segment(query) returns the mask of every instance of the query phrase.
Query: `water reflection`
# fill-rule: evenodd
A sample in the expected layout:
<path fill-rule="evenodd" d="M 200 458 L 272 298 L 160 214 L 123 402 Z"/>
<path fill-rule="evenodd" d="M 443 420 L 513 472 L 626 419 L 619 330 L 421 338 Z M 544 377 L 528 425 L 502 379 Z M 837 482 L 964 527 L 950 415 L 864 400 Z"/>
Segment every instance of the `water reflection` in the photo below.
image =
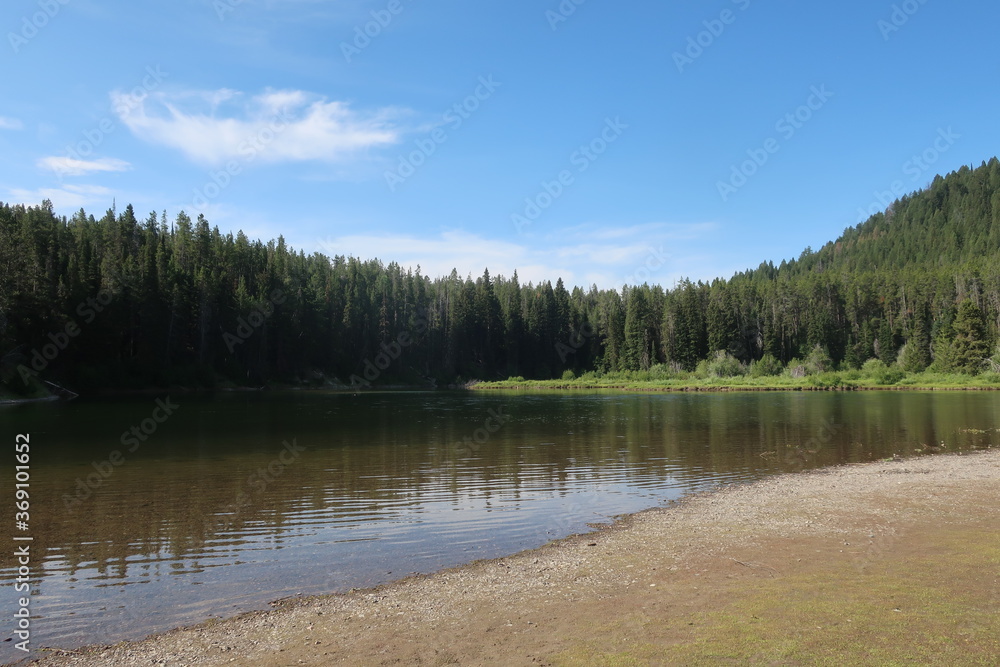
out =
<path fill-rule="evenodd" d="M 663 395 L 467 393 L 305 394 L 301 393 L 173 397 L 180 408 L 141 445 L 91 489 L 85 483 L 121 445 L 121 435 L 150 414 L 154 398 L 15 407 L 0 412 L 4 433 L 29 432 L 32 437 L 32 523 L 38 643 L 64 646 L 120 639 L 257 606 L 285 595 L 343 590 L 532 547 L 622 513 L 639 510 L 714 484 L 746 480 L 777 472 L 903 454 L 945 441 L 945 451 L 996 443 L 1000 400 L 994 394 L 858 393 L 672 394 Z M 512 418 L 494 433 L 480 432 L 492 409 Z M 0 559 L 4 583 L 15 575 L 9 550 Z M 13 611 L 13 587 L 5 584 L 5 614 Z M 481 440 L 474 452 L 463 445 L 466 436 Z"/>

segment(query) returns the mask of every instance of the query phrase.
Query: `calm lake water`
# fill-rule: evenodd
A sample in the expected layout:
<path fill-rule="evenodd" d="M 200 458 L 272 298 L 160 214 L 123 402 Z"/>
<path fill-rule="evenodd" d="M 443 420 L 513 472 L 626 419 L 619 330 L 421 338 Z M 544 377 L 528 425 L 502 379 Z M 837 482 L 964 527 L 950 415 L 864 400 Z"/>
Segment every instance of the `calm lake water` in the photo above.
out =
<path fill-rule="evenodd" d="M 343 591 L 534 547 L 620 515 L 659 505 L 694 491 L 786 471 L 882 458 L 944 441 L 948 452 L 1000 443 L 1000 393 L 824 393 L 667 394 L 438 392 L 347 394 L 307 392 L 172 396 L 173 414 L 158 424 L 155 399 L 168 396 L 1 407 L 0 425 L 10 453 L 5 458 L 9 513 L 13 514 L 13 447 L 15 433 L 30 433 L 33 646 L 72 647 L 129 638 L 255 608 L 285 596 Z M 9 547 L 0 558 L 2 638 L 13 636 L 16 564 Z M 24 657 L 8 642 L 0 644 L 0 661 Z M 135 425 L 143 440 L 121 437 Z"/>

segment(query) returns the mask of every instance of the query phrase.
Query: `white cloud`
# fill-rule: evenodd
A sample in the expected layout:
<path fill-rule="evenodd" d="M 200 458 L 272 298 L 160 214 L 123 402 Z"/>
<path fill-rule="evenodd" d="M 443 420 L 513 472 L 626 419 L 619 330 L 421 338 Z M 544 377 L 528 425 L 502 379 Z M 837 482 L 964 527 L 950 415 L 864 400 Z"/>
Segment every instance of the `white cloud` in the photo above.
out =
<path fill-rule="evenodd" d="M 588 263 L 600 265 L 617 265 L 636 258 L 648 250 L 647 246 L 641 243 L 635 243 L 628 245 L 620 245 L 616 246 L 607 244 L 582 243 L 573 245 L 554 248 L 553 253 L 562 258 L 574 258 L 587 261 Z"/>
<path fill-rule="evenodd" d="M 64 210 L 86 208 L 94 204 L 105 204 L 110 207 L 113 191 L 105 187 L 92 185 L 67 185 L 61 188 L 40 188 L 35 190 L 11 189 L 10 193 L 15 200 L 26 205 L 37 205 L 46 199 L 51 200 L 55 208 Z"/>
<path fill-rule="evenodd" d="M 270 90 L 248 99 L 243 93 L 227 89 L 176 94 L 152 93 L 137 103 L 124 93 L 112 92 L 112 101 L 122 121 L 137 138 L 179 150 L 192 161 L 203 164 L 216 165 L 232 160 L 245 164 L 257 159 L 268 162 L 324 161 L 335 162 L 354 157 L 367 149 L 382 147 L 399 142 L 402 131 L 395 123 L 403 110 L 387 108 L 364 112 L 355 110 L 346 102 L 333 101 L 299 90 Z"/>
<path fill-rule="evenodd" d="M 66 176 L 75 176 L 86 175 L 92 172 L 117 172 L 129 170 L 132 166 L 126 161 L 113 158 L 103 158 L 91 161 L 75 159 L 68 157 L 50 156 L 38 160 L 38 166 Z"/>
<path fill-rule="evenodd" d="M 23 129 L 23 123 L 18 119 L 0 116 L 0 130 L 19 130 Z"/>
<path fill-rule="evenodd" d="M 703 239 L 717 227 L 713 224 L 688 225 L 655 223 L 629 227 L 585 225 L 556 231 L 543 245 L 523 238 L 516 242 L 489 238 L 463 231 L 447 231 L 434 236 L 415 237 L 407 234 L 357 234 L 328 239 L 304 250 L 308 252 L 316 250 L 328 255 L 348 255 L 365 259 L 378 258 L 385 262 L 395 261 L 405 268 L 420 265 L 422 273 L 431 277 L 448 275 L 454 267 L 461 276 L 479 277 L 487 267 L 492 275 L 501 274 L 509 278 L 516 269 L 522 283 L 562 279 L 567 286 L 619 288 L 625 283 L 634 284 L 645 282 L 670 286 L 684 274 L 709 279 L 716 276 L 701 275 L 706 260 L 691 242 Z"/>
<path fill-rule="evenodd" d="M 566 267 L 554 267 L 540 254 L 518 244 L 484 237 L 462 231 L 446 231 L 435 237 L 430 235 L 418 238 L 407 235 L 379 234 L 360 234 L 343 236 L 319 242 L 315 249 L 328 255 L 346 255 L 367 259 L 378 258 L 385 262 L 395 261 L 405 268 L 415 269 L 419 264 L 422 274 L 433 278 L 448 275 L 456 268 L 461 277 L 472 276 L 475 280 L 487 267 L 492 275 L 500 274 L 510 277 L 516 269 L 522 283 L 549 279 L 554 281 L 558 274 L 565 277 L 572 272 Z"/>

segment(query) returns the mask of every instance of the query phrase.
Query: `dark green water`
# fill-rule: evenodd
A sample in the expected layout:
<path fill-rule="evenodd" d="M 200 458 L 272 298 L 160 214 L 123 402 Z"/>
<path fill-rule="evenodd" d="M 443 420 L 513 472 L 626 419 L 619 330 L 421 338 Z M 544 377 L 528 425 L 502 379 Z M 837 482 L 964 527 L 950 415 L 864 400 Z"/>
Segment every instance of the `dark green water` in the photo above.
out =
<path fill-rule="evenodd" d="M 8 444 L 6 488 L 13 489 L 15 433 L 31 436 L 31 501 L 33 646 L 67 647 L 120 640 L 257 607 L 288 595 L 342 591 L 533 547 L 621 514 L 655 506 L 697 490 L 786 471 L 881 458 L 944 442 L 947 451 L 994 445 L 1000 440 L 1000 393 L 765 393 L 725 394 L 495 393 L 428 392 L 343 394 L 293 392 L 171 397 L 177 408 L 142 441 L 121 437 L 153 416 L 156 397 L 0 407 L 1 436 Z M 12 636 L 16 564 L 10 548 L 2 553 L 2 637 Z M 9 534 L 13 535 L 13 491 L 7 492 Z M 0 660 L 24 657 L 6 642 Z"/>

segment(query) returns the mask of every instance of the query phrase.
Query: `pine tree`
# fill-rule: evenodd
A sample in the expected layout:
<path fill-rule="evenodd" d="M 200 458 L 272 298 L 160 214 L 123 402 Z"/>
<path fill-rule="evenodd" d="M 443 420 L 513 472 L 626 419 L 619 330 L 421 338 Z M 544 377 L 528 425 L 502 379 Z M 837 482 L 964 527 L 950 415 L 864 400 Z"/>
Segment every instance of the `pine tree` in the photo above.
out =
<path fill-rule="evenodd" d="M 913 330 L 905 346 L 905 352 L 898 361 L 906 372 L 922 372 L 930 365 L 930 338 L 925 319 L 921 314 L 915 318 Z"/>
<path fill-rule="evenodd" d="M 678 362 L 685 370 L 693 371 L 699 361 L 707 356 L 707 340 L 703 315 L 702 299 L 698 289 L 689 281 L 683 280 L 678 287 L 679 294 L 678 303 L 675 314 L 676 319 L 674 336 L 675 342 L 674 361 Z"/>
<path fill-rule="evenodd" d="M 724 351 L 731 353 L 737 352 L 739 333 L 736 321 L 736 314 L 734 306 L 728 292 L 722 285 L 721 280 L 712 285 L 709 295 L 708 306 L 705 321 L 709 352 Z"/>
<path fill-rule="evenodd" d="M 652 352 L 651 348 L 652 338 L 649 330 L 651 313 L 646 293 L 649 289 L 645 286 L 629 288 L 626 304 L 624 330 L 624 365 L 627 370 L 648 370 L 652 362 Z"/>
<path fill-rule="evenodd" d="M 896 362 L 898 351 L 896 340 L 893 329 L 887 318 L 883 318 L 878 331 L 878 357 L 888 366 Z"/>
<path fill-rule="evenodd" d="M 602 295 L 600 308 L 599 325 L 604 351 L 601 363 L 603 370 L 610 371 L 616 371 L 625 369 L 624 348 L 625 344 L 624 335 L 625 314 L 620 294 L 614 290 L 609 290 Z"/>
<path fill-rule="evenodd" d="M 500 304 L 495 294 L 493 282 L 487 268 L 483 275 L 476 283 L 475 302 L 475 310 L 477 337 L 477 342 L 480 360 L 484 368 L 484 373 L 488 376 L 492 376 L 497 367 L 499 353 L 504 337 Z"/>
<path fill-rule="evenodd" d="M 960 304 L 956 318 L 953 325 L 954 337 L 952 345 L 953 363 L 955 368 L 963 373 L 975 374 L 980 371 L 989 352 L 989 348 L 986 338 L 986 322 L 981 310 L 969 299 Z"/>

